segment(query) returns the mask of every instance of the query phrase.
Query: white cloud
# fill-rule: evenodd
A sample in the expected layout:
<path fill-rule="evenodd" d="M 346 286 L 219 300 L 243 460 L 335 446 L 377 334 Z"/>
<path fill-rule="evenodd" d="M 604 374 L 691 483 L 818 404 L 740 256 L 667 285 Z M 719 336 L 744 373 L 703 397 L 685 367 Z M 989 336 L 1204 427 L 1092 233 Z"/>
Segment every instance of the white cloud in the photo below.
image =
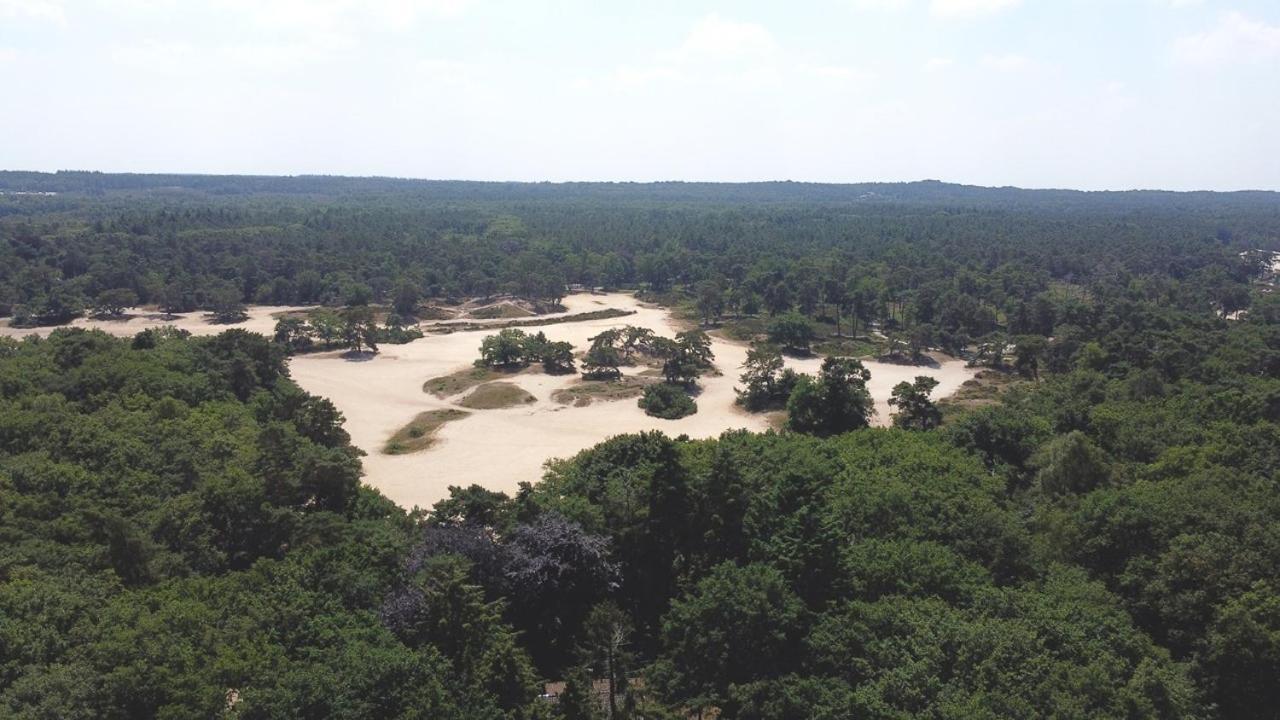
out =
<path fill-rule="evenodd" d="M 932 0 L 930 7 L 930 12 L 935 18 L 954 19 L 970 18 L 994 13 L 1013 8 L 1021 4 L 1021 0 Z"/>
<path fill-rule="evenodd" d="M 779 47 L 773 35 L 761 24 L 725 19 L 714 13 L 701 19 L 686 35 L 679 46 L 654 53 L 651 63 L 621 65 L 610 74 L 614 84 L 628 87 L 682 81 L 732 80 L 756 83 L 775 75 L 774 65 Z"/>
<path fill-rule="evenodd" d="M 221 70 L 248 70 L 258 72 L 285 71 L 297 69 L 325 58 L 325 51 L 304 43 L 246 43 L 213 48 L 200 48 L 188 43 L 152 40 L 138 45 L 118 47 L 112 50 L 111 56 L 115 62 L 138 71 L 173 76 L 184 76 L 214 72 Z"/>
<path fill-rule="evenodd" d="M 686 37 L 680 47 L 666 55 L 673 61 L 708 59 L 720 61 L 749 59 L 771 54 L 777 50 L 777 44 L 772 34 L 761 24 L 727 20 L 714 13 L 700 21 Z"/>
<path fill-rule="evenodd" d="M 305 37 L 310 44 L 318 47 L 343 48 L 358 45 L 361 37 L 371 32 L 397 32 L 410 30 L 425 20 L 451 18 L 463 13 L 471 0 L 212 0 L 212 6 L 231 17 L 245 22 L 256 29 L 279 36 Z"/>
<path fill-rule="evenodd" d="M 444 85 L 465 85 L 476 81 L 476 68 L 467 63 L 443 58 L 420 59 L 416 64 L 416 68 L 421 78 L 430 83 Z"/>
<path fill-rule="evenodd" d="M 839 65 L 802 65 L 799 69 L 808 74 L 820 79 L 848 82 L 863 82 L 875 79 L 875 73 L 858 67 Z"/>
<path fill-rule="evenodd" d="M 711 14 L 699 21 L 676 47 L 654 53 L 651 62 L 619 66 L 603 79 L 608 84 L 629 89 L 645 86 L 670 85 L 696 86 L 705 89 L 755 92 L 765 88 L 777 89 L 798 83 L 816 83 L 832 89 L 866 83 L 876 79 L 876 73 L 866 69 L 787 51 L 764 25 L 738 21 Z M 574 87 L 584 89 L 594 87 L 594 81 L 579 78 L 573 82 Z"/>
<path fill-rule="evenodd" d="M 66 15 L 61 3 L 54 0 L 0 0 L 0 19 L 21 19 L 46 21 L 61 25 L 66 24 Z"/>
<path fill-rule="evenodd" d="M 907 7 L 912 4 L 912 0 L 851 0 L 853 7 L 858 10 L 873 11 L 886 11 L 899 10 Z"/>
<path fill-rule="evenodd" d="M 4 48 L 0 47 L 0 66 L 18 61 L 19 54 L 17 50 L 10 48 Z"/>
<path fill-rule="evenodd" d="M 980 61 L 981 66 L 996 71 L 1009 73 L 1020 72 L 1030 67 L 1030 60 L 1024 56 L 1014 53 L 1006 54 L 987 54 Z"/>
<path fill-rule="evenodd" d="M 945 70 L 954 65 L 954 59 L 946 57 L 931 57 L 924 63 L 923 68 L 926 72 L 937 72 Z"/>
<path fill-rule="evenodd" d="M 214 71 L 220 68 L 233 70 L 288 71 L 350 54 L 373 34 L 408 30 L 425 19 L 452 17 L 463 11 L 471 0 L 209 0 L 208 6 L 223 18 L 244 27 L 231 41 L 195 44 L 177 40 L 152 40 L 113 48 L 111 55 L 116 62 L 139 70 L 177 76 Z M 170 12 L 179 17 L 186 8 L 179 0 L 113 0 L 138 13 Z"/>
<path fill-rule="evenodd" d="M 1231 12 L 1221 18 L 1216 27 L 1207 31 L 1183 37 L 1176 41 L 1173 48 L 1175 57 L 1185 63 L 1201 65 L 1217 65 L 1238 62 L 1261 62 L 1280 59 L 1280 26 L 1270 25 L 1265 22 L 1251 19 L 1238 12 Z"/>

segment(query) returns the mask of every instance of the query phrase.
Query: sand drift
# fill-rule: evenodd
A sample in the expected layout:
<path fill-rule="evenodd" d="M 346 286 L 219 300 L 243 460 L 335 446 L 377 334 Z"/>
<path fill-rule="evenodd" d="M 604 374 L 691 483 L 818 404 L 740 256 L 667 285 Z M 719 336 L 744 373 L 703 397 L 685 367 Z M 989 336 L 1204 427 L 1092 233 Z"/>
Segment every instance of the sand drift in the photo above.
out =
<path fill-rule="evenodd" d="M 329 398 L 344 415 L 353 443 L 368 454 L 364 459 L 365 481 L 405 508 L 429 506 L 448 495 L 448 486 L 476 484 L 512 494 L 522 481 L 538 482 L 546 460 L 570 456 L 615 435 L 657 429 L 674 436 L 713 437 L 728 429 L 768 430 L 768 418 L 747 413 L 735 404 L 735 388 L 748 347 L 713 338 L 713 351 L 720 376 L 703 376 L 697 414 L 674 421 L 647 417 L 634 400 L 596 401 L 582 408 L 554 401 L 551 395 L 578 382 L 578 375 L 517 374 L 504 378 L 535 398 L 510 408 L 469 410 L 470 415 L 448 422 L 436 430 L 428 449 L 401 455 L 383 454 L 387 441 L 422 412 L 457 408 L 467 391 L 443 399 L 423 391 L 425 381 L 472 367 L 483 337 L 497 330 L 477 329 L 430 335 L 405 345 L 383 345 L 378 356 L 349 361 L 336 352 L 295 357 L 291 361 L 292 376 L 306 391 Z M 613 308 L 635 312 L 627 316 L 547 325 L 528 329 L 545 333 L 550 340 L 571 342 L 579 352 L 586 349 L 590 338 L 607 329 L 635 324 L 671 338 L 680 328 L 667 310 L 642 304 L 626 293 L 598 295 L 578 294 L 565 298 L 566 311 L 543 319 Z M 126 337 L 151 327 L 173 325 L 202 336 L 237 328 L 272 336 L 277 313 L 303 308 L 257 306 L 249 308 L 247 321 L 228 325 L 210 324 L 201 313 L 193 313 L 173 319 L 150 314 L 126 320 L 77 319 L 71 326 L 100 329 Z M 948 397 L 976 373 L 959 360 L 947 360 L 936 366 L 909 366 L 864 361 L 871 373 L 869 389 L 876 402 L 875 425 L 891 421 L 887 400 L 894 384 L 925 374 L 940 381 L 933 398 Z M 787 359 L 788 367 L 815 374 L 822 361 Z M 0 325 L 0 335 L 48 334 L 53 328 L 22 329 Z M 624 373 L 636 374 L 645 368 L 624 368 Z"/>
<path fill-rule="evenodd" d="M 748 347 L 715 338 L 712 348 L 721 377 L 703 376 L 697 414 L 674 421 L 649 417 L 630 399 L 576 407 L 553 401 L 552 394 L 577 382 L 578 375 L 519 374 L 504 378 L 534 396 L 535 401 L 508 408 L 476 411 L 439 429 L 429 450 L 403 455 L 386 455 L 381 452 L 388 439 L 422 411 L 455 407 L 466 392 L 442 400 L 421 390 L 424 381 L 471 367 L 487 330 L 429 336 L 405 345 L 385 345 L 374 359 L 349 362 L 336 353 L 297 357 L 291 362 L 294 379 L 309 392 L 329 398 L 343 414 L 354 443 L 369 454 L 363 461 L 366 481 L 403 507 L 427 507 L 448 495 L 447 486 L 476 484 L 512 494 L 521 481 L 538 482 L 548 459 L 570 456 L 615 435 L 654 429 L 695 438 L 713 437 L 729 429 L 767 430 L 767 418 L 746 413 L 735 405 L 737 379 Z M 625 317 L 541 326 L 531 330 L 544 332 L 551 341 L 569 341 L 583 351 L 591 338 L 606 329 L 631 325 L 646 327 L 670 337 L 680 329 L 666 310 L 641 304 L 628 294 L 576 295 L 565 299 L 569 314 L 611 308 L 637 311 Z M 876 401 L 878 425 L 889 421 L 887 401 L 893 384 L 927 374 L 941 381 L 934 398 L 949 396 L 975 373 L 956 359 L 931 368 L 866 362 L 872 374 L 870 389 Z M 808 372 L 816 371 L 820 360 L 788 361 L 789 365 Z M 624 368 L 625 373 L 636 373 L 644 368 Z"/>

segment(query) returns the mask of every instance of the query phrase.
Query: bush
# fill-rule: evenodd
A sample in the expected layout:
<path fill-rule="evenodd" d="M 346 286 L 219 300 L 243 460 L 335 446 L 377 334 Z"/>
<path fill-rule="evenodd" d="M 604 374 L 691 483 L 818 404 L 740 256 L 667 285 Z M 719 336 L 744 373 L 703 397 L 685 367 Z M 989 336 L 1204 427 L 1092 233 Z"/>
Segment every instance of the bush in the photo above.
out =
<path fill-rule="evenodd" d="M 681 386 L 666 383 L 662 383 L 646 387 L 642 396 L 637 403 L 648 415 L 665 419 L 678 419 L 696 413 L 697 407 L 695 402 Z"/>
<path fill-rule="evenodd" d="M 780 346 L 784 349 L 799 354 L 809 354 L 812 341 L 816 338 L 816 331 L 812 323 L 803 315 L 792 312 L 775 318 L 768 327 L 768 334 L 770 342 Z"/>

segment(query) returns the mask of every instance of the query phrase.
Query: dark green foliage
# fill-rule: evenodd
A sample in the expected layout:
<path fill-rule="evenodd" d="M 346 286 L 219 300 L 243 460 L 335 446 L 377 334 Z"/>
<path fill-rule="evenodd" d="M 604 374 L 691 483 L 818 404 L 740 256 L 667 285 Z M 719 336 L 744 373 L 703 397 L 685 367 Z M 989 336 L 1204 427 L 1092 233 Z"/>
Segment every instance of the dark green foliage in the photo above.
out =
<path fill-rule="evenodd" d="M 117 317 L 123 315 L 125 309 L 135 306 L 138 302 L 137 294 L 131 289 L 127 288 L 112 288 L 101 292 L 95 297 L 92 310 L 96 316 Z"/>
<path fill-rule="evenodd" d="M 769 341 L 791 352 L 801 354 L 809 354 L 810 346 L 816 336 L 812 322 L 803 314 L 793 312 L 782 315 L 772 320 L 768 327 Z"/>
<path fill-rule="evenodd" d="M 534 363 L 541 363 L 548 374 L 570 373 L 574 371 L 573 347 L 569 342 L 550 342 L 543 332 L 528 334 L 517 328 L 501 329 L 498 334 L 485 337 L 480 348 L 481 358 L 476 362 L 476 366 L 511 369 L 524 367 Z"/>
<path fill-rule="evenodd" d="M 476 364 L 492 367 L 513 367 L 528 364 L 526 357 L 528 346 L 528 338 L 523 330 L 512 328 L 500 330 L 496 335 L 485 336 L 480 349 L 480 359 Z"/>
<path fill-rule="evenodd" d="M 661 383 L 646 386 L 638 402 L 639 407 L 645 410 L 646 414 L 655 417 L 672 420 L 691 415 L 697 412 L 697 406 L 694 400 L 682 386 L 670 383 Z"/>
<path fill-rule="evenodd" d="M 607 379 L 618 378 L 621 374 L 620 367 L 623 362 L 623 356 L 616 346 L 619 337 L 615 331 L 609 331 L 593 338 L 591 346 L 582 360 L 583 376 L 589 379 Z"/>
<path fill-rule="evenodd" d="M 726 563 L 716 567 L 685 597 L 673 603 L 664 620 L 662 634 L 664 655 L 678 660 L 666 662 L 656 670 L 657 679 L 669 699 L 695 707 L 723 706 L 728 699 L 731 686 L 769 678 L 793 664 L 803 627 L 804 606 L 788 585 L 782 574 L 768 565 L 756 564 L 741 567 Z"/>
<path fill-rule="evenodd" d="M 713 357 L 710 338 L 702 330 L 691 330 L 678 333 L 674 341 L 663 338 L 657 338 L 654 344 L 654 354 L 663 359 L 663 375 L 669 385 L 694 386 L 704 370 L 711 368 Z"/>
<path fill-rule="evenodd" d="M 872 399 L 865 385 L 871 375 L 858 359 L 829 357 L 825 359 L 818 377 L 800 376 L 787 403 L 788 417 L 787 426 L 790 430 L 826 437 L 869 426 L 870 415 L 875 412 Z"/>
<path fill-rule="evenodd" d="M 0 196 L 0 311 L 19 325 L 63 324 L 88 309 L 111 316 L 134 304 L 236 319 L 245 302 L 330 306 L 278 324 L 275 343 L 239 331 L 200 341 L 159 329 L 122 342 L 97 333 L 54 332 L 47 341 L 0 342 L 0 715 L 19 717 L 542 717 L 555 711 L 533 701 L 534 674 L 573 679 L 558 708 L 568 716 L 662 717 L 781 718 L 1272 718 L 1280 698 L 1280 520 L 1280 308 L 1271 267 L 1280 215 L 1273 193 L 1090 193 L 967 188 L 949 185 L 466 184 L 374 179 L 0 173 L 0 189 L 57 190 L 61 196 Z M 744 407 L 771 410 L 790 398 L 791 428 L 819 435 L 730 432 L 713 441 L 674 440 L 656 433 L 617 437 L 549 467 L 546 482 L 510 497 L 475 487 L 456 491 L 429 516 L 412 519 L 358 483 L 359 463 L 333 406 L 300 392 L 287 378 L 284 353 L 408 340 L 419 303 L 509 293 L 555 304 L 569 282 L 643 289 L 745 342 L 770 331 L 794 353 L 819 337 L 843 353 L 921 354 L 933 347 L 1027 377 L 981 407 L 949 406 L 940 431 L 863 430 L 871 407 L 857 363 L 836 358 L 820 377 L 798 381 L 769 349 L 754 349 L 742 377 Z M 691 385 L 710 363 L 698 334 L 666 339 L 628 327 L 595 337 L 582 368 L 588 376 L 617 377 L 621 365 L 661 363 L 669 381 Z M 526 334 L 516 363 L 571 370 L 572 350 Z M 896 394 L 899 423 L 920 429 L 937 423 L 923 383 Z M 591 677 L 613 681 L 612 706 L 591 696 Z M 382 327 L 372 325 L 373 302 L 395 310 Z"/>
<path fill-rule="evenodd" d="M 893 420 L 895 427 L 918 430 L 929 430 L 941 424 L 942 419 L 940 411 L 928 396 L 938 385 L 938 381 L 928 376 L 917 376 L 913 382 L 901 382 L 894 387 L 888 404 L 896 409 Z"/>
<path fill-rule="evenodd" d="M 575 363 L 572 345 L 565 341 L 555 341 L 546 343 L 541 352 L 541 360 L 545 372 L 549 374 L 563 374 L 575 372 Z"/>
<path fill-rule="evenodd" d="M 411 523 L 403 512 L 372 491 L 359 487 L 359 458 L 330 402 L 301 393 L 287 377 L 280 347 L 259 336 L 237 331 L 197 340 L 171 331 L 147 331 L 130 342 L 95 332 L 59 330 L 46 339 L 12 344 L 0 358 L 0 669 L 0 715 L 7 717 L 219 717 L 231 707 L 243 717 L 385 717 L 412 714 L 461 718 L 524 717 L 534 698 L 532 670 L 497 608 L 484 603 L 455 570 L 434 567 L 410 579 L 424 609 L 391 629 L 378 618 L 388 592 L 398 586 Z M 443 626 L 430 621 L 445 606 L 455 613 Z"/>
<path fill-rule="evenodd" d="M 353 306 L 338 312 L 328 309 L 312 310 L 306 318 L 286 315 L 276 322 L 273 339 L 292 354 L 343 347 L 353 352 L 377 352 L 379 344 L 404 344 L 424 336 L 416 326 L 406 324 L 405 318 L 394 314 L 387 316 L 384 326 L 378 324 L 372 309 L 367 306 Z"/>
<path fill-rule="evenodd" d="M 617 438 L 554 468 L 538 502 L 579 516 L 610 533 L 624 572 L 618 598 L 629 601 L 672 573 L 680 590 L 667 596 L 661 628 L 638 626 L 634 647 L 651 648 L 656 660 L 646 677 L 667 699 L 687 708 L 719 707 L 729 717 L 890 717 L 937 711 L 956 716 L 1024 717 L 1049 715 L 1058 708 L 1105 717 L 1198 717 L 1201 710 L 1186 667 L 1175 663 L 1126 615 L 1122 600 L 1079 569 L 1051 567 L 1033 571 L 1030 538 L 999 482 L 978 463 L 933 434 L 868 431 L 826 440 L 805 437 L 728 433 L 718 441 L 676 444 L 675 466 L 656 436 Z M 649 526 L 657 489 L 680 502 L 664 502 L 663 526 Z M 642 563 L 660 548 L 668 561 Z M 629 605 L 635 617 L 645 605 Z"/>
<path fill-rule="evenodd" d="M 737 402 L 752 412 L 779 409 L 785 406 L 800 378 L 794 371 L 784 368 L 783 357 L 775 345 L 756 345 L 751 348 L 742 367 L 744 371 L 740 377 L 743 387 L 735 389 L 738 395 Z"/>

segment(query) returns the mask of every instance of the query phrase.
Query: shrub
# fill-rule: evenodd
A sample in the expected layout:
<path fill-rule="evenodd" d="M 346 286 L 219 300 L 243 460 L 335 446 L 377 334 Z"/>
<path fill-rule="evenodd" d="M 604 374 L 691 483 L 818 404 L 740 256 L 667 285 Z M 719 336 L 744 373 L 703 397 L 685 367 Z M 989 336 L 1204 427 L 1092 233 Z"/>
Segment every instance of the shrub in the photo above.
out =
<path fill-rule="evenodd" d="M 678 419 L 696 413 L 697 407 L 695 402 L 681 386 L 664 383 L 648 386 L 637 403 L 648 415 L 665 419 Z"/>

